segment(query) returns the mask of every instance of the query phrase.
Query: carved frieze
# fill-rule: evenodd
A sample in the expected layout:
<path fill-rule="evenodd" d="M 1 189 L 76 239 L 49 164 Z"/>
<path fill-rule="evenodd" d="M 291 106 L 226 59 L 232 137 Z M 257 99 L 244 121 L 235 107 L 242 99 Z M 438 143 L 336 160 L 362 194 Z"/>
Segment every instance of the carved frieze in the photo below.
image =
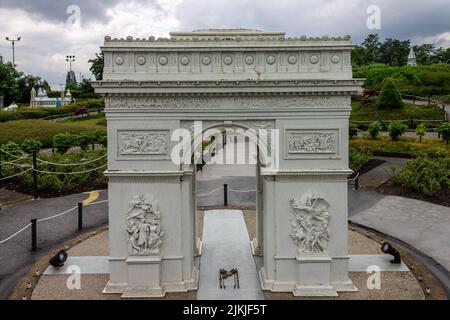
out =
<path fill-rule="evenodd" d="M 271 96 L 270 95 L 257 97 L 253 96 L 233 96 L 229 97 L 211 96 L 182 96 L 178 97 L 172 96 L 165 97 L 145 96 L 140 97 L 112 96 L 106 97 L 106 107 L 113 109 L 209 109 L 216 108 L 237 109 L 242 109 L 244 105 L 246 109 L 292 108 L 311 107 L 317 108 L 324 107 L 348 107 L 349 103 L 348 98 L 344 96 L 325 96 L 307 97 L 285 96 Z"/>
<path fill-rule="evenodd" d="M 167 155 L 169 151 L 169 131 L 118 131 L 119 139 L 119 156 L 140 155 Z"/>
<path fill-rule="evenodd" d="M 314 194 L 310 191 L 308 191 L 298 199 L 291 199 L 291 206 L 295 217 L 291 222 L 292 230 L 291 237 L 298 249 L 298 254 L 321 254 L 327 252 L 328 244 L 330 237 L 330 231 L 329 227 L 330 219 L 330 215 L 328 211 L 330 205 L 325 199 L 320 196 Z"/>
<path fill-rule="evenodd" d="M 322 153 L 333 154 L 337 153 L 337 147 L 338 141 L 336 132 L 319 132 L 297 131 L 289 131 L 288 134 L 288 152 L 291 154 L 307 154 Z"/>
<path fill-rule="evenodd" d="M 130 202 L 130 208 L 127 214 L 127 225 L 126 230 L 128 237 L 128 254 L 131 256 L 150 256 L 159 255 L 164 233 L 162 232 L 160 223 L 161 217 L 156 200 L 153 195 L 136 195 L 138 196 L 133 196 Z"/>

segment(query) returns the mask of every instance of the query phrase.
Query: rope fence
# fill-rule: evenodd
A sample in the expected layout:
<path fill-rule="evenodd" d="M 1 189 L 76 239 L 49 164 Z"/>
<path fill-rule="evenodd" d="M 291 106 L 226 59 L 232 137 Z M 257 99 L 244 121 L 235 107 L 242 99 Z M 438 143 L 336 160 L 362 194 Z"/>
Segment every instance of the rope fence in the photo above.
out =
<path fill-rule="evenodd" d="M 64 171 L 57 171 L 54 169 L 38 169 L 38 163 L 51 166 L 67 168 L 86 165 L 98 162 L 106 158 L 108 155 L 107 153 L 97 158 L 77 163 L 59 163 L 43 160 L 37 158 L 37 152 L 35 152 L 26 156 L 19 156 L 11 153 L 0 148 L 0 182 L 3 181 L 19 177 L 31 171 L 33 183 L 34 197 L 36 200 L 38 197 L 38 174 L 61 175 L 70 175 L 85 174 L 106 168 L 107 164 L 90 169 L 78 171 L 68 171 L 60 169 Z M 10 176 L 3 177 L 2 167 L 3 165 L 15 167 L 15 169 L 10 170 Z M 7 161 L 3 160 L 1 156 L 3 153 L 16 160 L 9 160 Z M 19 161 L 30 159 L 31 156 L 32 164 L 24 163 L 19 163 Z M 13 174 L 17 169 L 28 169 L 17 173 Z"/>
<path fill-rule="evenodd" d="M 36 252 L 37 248 L 37 224 L 52 220 L 65 215 L 74 211 L 78 208 L 78 229 L 80 232 L 83 228 L 83 207 L 98 205 L 104 203 L 106 203 L 110 200 L 104 200 L 100 201 L 87 204 L 79 203 L 75 206 L 65 211 L 45 218 L 37 219 L 31 219 L 31 223 L 27 225 L 13 234 L 7 238 L 0 241 L 0 245 L 5 243 L 11 240 L 27 230 L 27 229 L 31 227 L 32 234 L 31 235 L 31 250 Z"/>
<path fill-rule="evenodd" d="M 51 165 L 58 166 L 66 166 L 68 167 L 82 165 L 93 163 L 105 158 L 106 156 L 107 158 L 107 152 L 106 154 L 98 158 L 91 160 L 83 162 L 78 163 L 68 164 L 56 163 L 43 160 L 39 159 L 37 159 L 38 162 Z"/>

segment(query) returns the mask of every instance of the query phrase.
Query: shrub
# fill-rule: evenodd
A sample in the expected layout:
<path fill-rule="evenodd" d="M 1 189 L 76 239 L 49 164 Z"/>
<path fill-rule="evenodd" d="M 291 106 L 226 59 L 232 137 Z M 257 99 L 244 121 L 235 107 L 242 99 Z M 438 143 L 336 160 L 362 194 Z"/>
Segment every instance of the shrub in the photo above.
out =
<path fill-rule="evenodd" d="M 427 129 L 426 125 L 423 123 L 422 123 L 418 125 L 416 129 L 416 135 L 419 136 L 420 142 L 422 142 L 422 137 L 426 135 Z"/>
<path fill-rule="evenodd" d="M 379 134 L 381 129 L 381 125 L 379 121 L 378 121 L 371 123 L 368 129 L 369 137 L 370 135 L 371 139 L 375 139 L 377 138 Z"/>
<path fill-rule="evenodd" d="M 352 123 L 349 126 L 349 135 L 352 140 L 355 136 L 357 136 L 358 130 L 358 126 L 356 124 Z"/>
<path fill-rule="evenodd" d="M 62 133 L 55 135 L 53 139 L 53 146 L 57 151 L 58 152 L 62 154 L 66 153 L 69 149 L 77 144 L 77 136 L 70 133 Z"/>
<path fill-rule="evenodd" d="M 30 139 L 26 139 L 21 145 L 22 150 L 29 154 L 36 153 L 34 152 L 38 153 L 41 149 L 43 146 L 42 142 L 39 140 L 35 138 L 28 138 Z"/>
<path fill-rule="evenodd" d="M 404 106 L 402 98 L 400 93 L 394 84 L 393 79 L 387 77 L 383 83 L 383 87 L 379 96 L 377 100 L 376 105 L 378 109 L 396 109 L 401 108 Z"/>
<path fill-rule="evenodd" d="M 442 123 L 437 130 L 439 134 L 441 134 L 442 137 L 446 142 L 448 145 L 450 138 L 450 123 Z"/>
<path fill-rule="evenodd" d="M 102 136 L 99 140 L 100 144 L 105 148 L 107 148 L 107 136 Z"/>
<path fill-rule="evenodd" d="M 74 144 L 80 146 L 80 147 L 83 151 L 87 151 L 90 145 L 95 143 L 96 138 L 95 134 L 85 133 L 83 134 L 77 135 L 75 138 Z"/>
<path fill-rule="evenodd" d="M 450 181 L 450 157 L 434 159 L 423 157 L 419 157 L 416 159 L 409 161 L 404 169 L 398 175 L 394 176 L 394 181 L 399 184 L 420 192 L 427 196 L 433 196 L 438 192 L 446 185 L 448 186 Z"/>
<path fill-rule="evenodd" d="M 1 146 L 1 150 L 4 152 L 0 152 L 1 154 L 1 158 L 4 160 L 13 160 L 18 157 L 22 157 L 22 151 L 20 147 L 17 143 L 11 141 Z"/>
<path fill-rule="evenodd" d="M 356 172 L 359 172 L 364 165 L 372 159 L 373 153 L 368 149 L 364 149 L 350 148 L 349 151 L 349 165 L 352 170 Z"/>
<path fill-rule="evenodd" d="M 389 134 L 393 141 L 398 141 L 401 136 L 405 133 L 408 128 L 408 126 L 402 122 L 398 121 L 395 121 L 391 122 L 388 128 Z"/>
<path fill-rule="evenodd" d="M 22 108 L 17 111 L 11 112 L 0 112 L 0 122 L 4 122 L 17 120 L 34 119 L 42 119 L 53 116 L 64 115 L 73 115 L 75 111 L 79 108 L 98 109 L 104 109 L 104 99 L 86 99 L 66 106 L 53 108 Z"/>
<path fill-rule="evenodd" d="M 75 152 L 63 154 L 40 154 L 39 159 L 50 162 L 50 163 L 39 162 L 39 170 L 50 173 L 38 173 L 38 190 L 47 193 L 69 194 L 73 192 L 78 192 L 87 190 L 93 187 L 101 187 L 105 186 L 107 181 L 103 175 L 104 167 L 100 168 L 106 164 L 106 158 L 99 159 L 98 161 L 87 163 L 91 160 L 97 159 L 105 154 L 104 150 L 101 151 Z M 21 184 L 26 187 L 31 191 L 33 187 L 33 179 L 31 173 L 27 173 L 16 178 L 16 183 Z M 51 163 L 66 164 L 78 164 L 74 166 L 57 166 Z M 54 173 L 72 172 L 76 174 L 54 174 Z M 84 171 L 94 170 L 89 173 Z"/>
<path fill-rule="evenodd" d="M 75 109 L 74 113 L 74 115 L 79 116 L 85 117 L 84 116 L 89 114 L 89 112 L 87 108 L 85 107 L 79 107 Z"/>

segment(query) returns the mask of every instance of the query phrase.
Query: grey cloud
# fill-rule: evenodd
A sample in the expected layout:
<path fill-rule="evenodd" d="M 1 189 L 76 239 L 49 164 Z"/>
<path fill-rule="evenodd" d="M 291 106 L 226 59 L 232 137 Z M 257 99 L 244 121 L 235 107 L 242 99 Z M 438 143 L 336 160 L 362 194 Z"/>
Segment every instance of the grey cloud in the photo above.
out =
<path fill-rule="evenodd" d="M 328 0 L 291 0 L 269 1 L 234 0 L 221 1 L 203 0 L 186 0 L 179 6 L 177 16 L 180 21 L 180 28 L 187 30 L 198 28 L 227 27 L 244 27 L 261 29 L 286 31 L 288 35 L 307 35 L 318 36 L 326 34 L 336 35 L 351 34 L 356 42 L 361 41 L 368 33 L 380 33 L 381 37 L 393 37 L 405 39 L 436 35 L 449 30 L 450 12 L 450 1 L 444 0 L 413 1 L 409 0 L 354 0 L 350 1 Z M 369 30 L 366 26 L 368 15 L 365 10 L 371 5 L 377 5 L 381 8 L 382 30 Z"/>
<path fill-rule="evenodd" d="M 108 21 L 107 9 L 113 7 L 117 4 L 125 0 L 0 0 L 0 8 L 17 9 L 21 9 L 32 15 L 47 19 L 51 21 L 66 21 L 69 15 L 66 11 L 70 5 L 76 5 L 80 7 L 83 21 L 85 22 L 94 21 Z M 134 2 L 138 2 L 145 3 L 152 6 L 157 9 L 160 9 L 155 0 L 134 0 Z"/>

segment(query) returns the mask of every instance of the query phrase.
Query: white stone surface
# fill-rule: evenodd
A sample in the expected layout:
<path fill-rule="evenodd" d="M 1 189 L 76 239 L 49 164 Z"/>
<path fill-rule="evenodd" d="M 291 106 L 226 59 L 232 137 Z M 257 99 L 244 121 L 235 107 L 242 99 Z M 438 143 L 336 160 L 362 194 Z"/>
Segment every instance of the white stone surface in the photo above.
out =
<path fill-rule="evenodd" d="M 81 274 L 110 274 L 108 257 L 104 256 L 82 256 L 80 257 L 68 257 L 64 266 L 60 268 L 55 268 L 50 266 L 45 270 L 44 275 L 63 275 L 74 274 L 75 268 L 79 268 L 76 272 L 80 271 Z"/>
<path fill-rule="evenodd" d="M 349 272 L 366 272 L 370 266 L 378 266 L 382 272 L 410 272 L 409 268 L 403 262 L 400 264 L 392 264 L 390 261 L 394 258 L 389 255 L 382 254 L 380 255 L 350 255 L 349 268 Z"/>
<path fill-rule="evenodd" d="M 110 281 L 106 291 L 115 292 L 133 291 L 146 296 L 145 292 L 129 282 L 135 273 L 152 272 L 152 279 L 159 279 L 162 292 L 196 289 L 197 273 L 194 256 L 197 251 L 196 212 L 194 165 L 178 165 L 171 161 L 170 152 L 175 145 L 168 137 L 178 128 L 192 130 L 195 121 L 203 121 L 203 131 L 211 128 L 278 129 L 279 135 L 278 144 L 280 148 L 269 168 L 262 166 L 258 177 L 257 218 L 257 237 L 253 243 L 259 253 L 264 254 L 263 287 L 269 290 L 292 292 L 299 283 L 315 279 L 322 285 L 344 289 L 352 286 L 348 276 L 347 229 L 348 124 L 351 108 L 350 96 L 360 92 L 362 81 L 352 78 L 351 55 L 352 46 L 350 37 L 338 38 L 285 38 L 284 33 L 266 33 L 253 30 L 212 30 L 189 33 L 174 33 L 171 39 L 113 39 L 107 36 L 102 50 L 105 55 L 104 81 L 92 82 L 97 92 L 105 96 L 108 131 L 108 153 L 110 244 Z M 318 194 L 330 204 L 329 241 L 325 254 L 329 259 L 328 267 L 319 269 L 304 279 L 298 279 L 303 260 L 297 261 L 298 249 L 291 237 L 293 215 L 289 200 L 303 196 L 308 191 Z M 129 198 L 142 194 L 153 195 L 158 202 L 161 219 L 161 230 L 164 234 L 160 251 L 161 264 L 159 269 L 145 264 L 131 266 L 127 262 L 129 245 L 126 231 L 126 219 Z M 156 290 L 149 288 L 151 294 Z"/>
<path fill-rule="evenodd" d="M 230 210 L 205 211 L 204 224 L 203 251 L 200 263 L 200 277 L 198 295 L 198 300 L 255 300 L 264 299 L 261 287 L 259 282 L 257 269 L 250 248 L 250 241 L 243 216 L 242 211 Z M 239 269 L 240 289 L 238 290 L 233 288 L 235 279 L 231 278 L 225 280 L 226 289 L 220 289 L 219 284 L 219 272 L 220 268 L 228 270 L 235 268 Z"/>

